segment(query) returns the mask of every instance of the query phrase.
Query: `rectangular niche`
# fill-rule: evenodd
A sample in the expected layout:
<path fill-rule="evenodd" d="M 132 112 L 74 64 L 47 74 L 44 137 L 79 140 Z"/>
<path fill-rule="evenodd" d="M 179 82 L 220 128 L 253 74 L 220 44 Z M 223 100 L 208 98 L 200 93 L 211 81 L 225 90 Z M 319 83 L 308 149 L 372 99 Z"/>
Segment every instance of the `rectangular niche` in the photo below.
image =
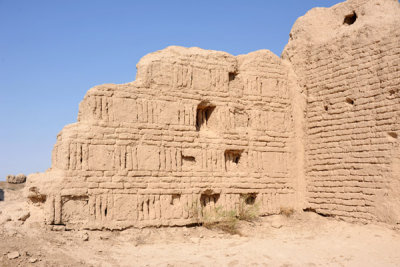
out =
<path fill-rule="evenodd" d="M 200 198 L 201 210 L 202 216 L 213 216 L 216 211 L 217 206 L 219 198 L 220 198 L 220 194 L 215 194 L 203 193 Z"/>
<path fill-rule="evenodd" d="M 196 160 L 194 156 L 190 156 L 182 155 L 182 166 L 194 166 L 196 164 Z"/>
<path fill-rule="evenodd" d="M 230 82 L 234 81 L 237 75 L 237 73 L 235 72 L 229 72 L 228 75 L 229 82 Z"/>
<path fill-rule="evenodd" d="M 176 206 L 180 205 L 181 198 L 181 194 L 172 194 L 171 196 L 171 200 L 170 205 Z"/>
<path fill-rule="evenodd" d="M 257 193 L 249 193 L 245 194 L 241 194 L 240 197 L 242 203 L 247 206 L 252 206 L 256 203 Z"/>
<path fill-rule="evenodd" d="M 198 131 L 212 128 L 213 123 L 212 122 L 212 115 L 215 108 L 215 106 L 210 103 L 206 101 L 202 101 L 197 107 L 196 116 L 196 130 Z"/>
<path fill-rule="evenodd" d="M 225 153 L 225 167 L 226 171 L 233 171 L 237 170 L 239 165 L 240 165 L 242 158 L 242 154 L 243 150 L 226 150 Z"/>

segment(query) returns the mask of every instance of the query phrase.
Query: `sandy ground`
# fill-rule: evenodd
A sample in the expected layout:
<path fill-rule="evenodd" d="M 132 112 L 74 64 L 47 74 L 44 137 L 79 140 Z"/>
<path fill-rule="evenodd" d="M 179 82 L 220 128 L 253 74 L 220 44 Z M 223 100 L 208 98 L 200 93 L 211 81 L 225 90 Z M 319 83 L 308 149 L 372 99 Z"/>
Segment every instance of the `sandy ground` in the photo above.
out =
<path fill-rule="evenodd" d="M 52 228 L 36 222 L 34 213 L 25 222 L 18 219 L 26 213 L 26 204 L 21 193 L 22 186 L 12 186 L 0 183 L 3 195 L 0 201 L 0 266 L 190 266 L 358 266 L 400 266 L 400 231 L 391 230 L 387 225 L 361 225 L 348 223 L 310 213 L 295 214 L 289 217 L 280 215 L 264 217 L 253 223 L 241 222 L 240 227 L 241 235 L 232 235 L 216 230 L 210 230 L 203 227 L 185 227 L 130 229 L 123 231 L 104 232 L 98 231 L 66 231 L 61 227 Z"/>

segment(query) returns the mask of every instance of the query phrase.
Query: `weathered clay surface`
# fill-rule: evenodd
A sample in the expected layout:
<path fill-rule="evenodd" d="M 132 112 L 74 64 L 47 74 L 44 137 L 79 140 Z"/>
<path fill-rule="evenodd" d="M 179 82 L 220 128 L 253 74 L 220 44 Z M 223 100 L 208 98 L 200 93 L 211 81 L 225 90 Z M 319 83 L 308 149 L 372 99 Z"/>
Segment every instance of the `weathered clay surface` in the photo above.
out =
<path fill-rule="evenodd" d="M 58 136 L 53 152 L 52 167 L 47 173 L 29 175 L 27 189 L 30 200 L 36 204 L 45 203 L 47 224 L 65 224 L 69 227 L 104 228 L 115 229 L 153 225 L 183 225 L 195 222 L 202 213 L 220 206 L 227 210 L 238 210 L 242 204 L 257 206 L 260 214 L 277 214 L 283 206 L 298 209 L 310 208 L 322 213 L 356 221 L 382 221 L 395 224 L 400 222 L 398 211 L 400 204 L 400 161 L 397 134 L 399 127 L 398 116 L 399 110 L 400 58 L 399 3 L 393 0 L 377 1 L 356 1 L 352 0 L 327 9 L 313 9 L 295 23 L 290 39 L 281 59 L 267 50 L 256 51 L 247 55 L 233 56 L 227 53 L 194 48 L 172 47 L 147 55 L 139 61 L 136 81 L 123 85 L 107 84 L 90 89 L 79 107 L 78 122 L 65 127 Z"/>
<path fill-rule="evenodd" d="M 132 83 L 120 85 L 109 84 L 95 87 L 90 90 L 80 105 L 78 123 L 65 127 L 59 135 L 53 153 L 52 169 L 44 174 L 31 175 L 29 179 L 40 184 L 40 193 L 45 195 L 48 208 L 47 222 L 57 224 L 81 224 L 92 227 L 122 228 L 132 226 L 189 224 L 195 221 L 203 209 L 210 210 L 220 205 L 230 210 L 236 210 L 241 201 L 259 205 L 261 214 L 278 213 L 281 206 L 294 206 L 298 201 L 296 175 L 288 165 L 296 161 L 293 149 L 294 131 L 292 99 L 294 94 L 289 87 L 288 77 L 290 70 L 278 57 L 266 50 L 235 57 L 224 52 L 208 51 L 197 48 L 170 47 L 146 56 L 139 62 L 137 80 Z M 36 199 L 37 191 L 31 193 L 31 198 Z"/>
<path fill-rule="evenodd" d="M 291 33 L 292 37 L 284 51 L 283 58 L 289 60 L 299 78 L 300 87 L 307 92 L 305 153 L 307 190 L 306 201 L 309 207 L 321 213 L 332 215 L 352 221 L 381 221 L 400 225 L 400 150 L 398 136 L 400 128 L 399 114 L 400 86 L 400 6 L 398 1 L 388 0 L 383 1 L 371 0 L 369 1 L 348 1 L 327 9 L 313 9 L 295 23 Z"/>

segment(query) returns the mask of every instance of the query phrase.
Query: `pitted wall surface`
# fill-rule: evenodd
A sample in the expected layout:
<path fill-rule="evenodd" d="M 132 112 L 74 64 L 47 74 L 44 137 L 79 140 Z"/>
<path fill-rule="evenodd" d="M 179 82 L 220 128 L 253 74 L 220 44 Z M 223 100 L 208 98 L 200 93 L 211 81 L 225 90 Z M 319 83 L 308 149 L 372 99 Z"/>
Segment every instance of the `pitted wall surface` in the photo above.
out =
<path fill-rule="evenodd" d="M 377 1 L 351 1 L 338 5 L 330 10 L 319 11 L 318 14 L 308 14 L 293 28 L 296 33 L 301 27 L 305 32 L 324 17 L 336 21 L 337 25 L 330 24 L 315 42 L 304 45 L 304 36 L 298 36 L 299 40 L 293 40 L 286 49 L 286 57 L 290 58 L 298 75 L 302 75 L 302 82 L 307 94 L 305 155 L 306 163 L 305 171 L 307 187 L 307 200 L 309 207 L 320 213 L 352 221 L 382 221 L 396 224 L 400 223 L 399 202 L 400 191 L 398 166 L 399 144 L 398 135 L 400 128 L 399 122 L 400 56 L 399 6 L 397 1 L 386 1 L 387 6 Z M 353 24 L 347 24 L 346 17 L 354 16 Z M 383 12 L 388 19 L 383 20 Z M 336 34 L 327 35 L 328 31 Z"/>

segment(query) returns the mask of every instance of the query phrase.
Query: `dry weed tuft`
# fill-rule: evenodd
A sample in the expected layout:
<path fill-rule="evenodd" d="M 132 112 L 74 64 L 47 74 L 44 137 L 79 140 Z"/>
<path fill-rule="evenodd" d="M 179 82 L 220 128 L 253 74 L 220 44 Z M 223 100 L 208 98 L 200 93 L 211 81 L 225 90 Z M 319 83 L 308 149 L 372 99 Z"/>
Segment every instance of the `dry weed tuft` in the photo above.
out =
<path fill-rule="evenodd" d="M 221 230 L 230 234 L 237 234 L 241 235 L 239 228 L 239 221 L 246 221 L 251 222 L 255 220 L 259 217 L 259 207 L 257 203 L 255 203 L 255 198 L 256 198 L 254 194 L 247 194 L 241 196 L 238 208 L 231 210 L 224 210 L 222 206 L 217 206 L 213 208 L 208 207 L 206 208 L 201 205 L 199 201 L 195 201 L 186 207 L 190 217 L 194 219 L 195 223 L 203 226 L 208 229 L 217 229 Z"/>
<path fill-rule="evenodd" d="M 283 216 L 290 217 L 292 214 L 293 216 L 294 210 L 294 209 L 290 207 L 280 207 L 280 214 L 285 215 Z"/>
<path fill-rule="evenodd" d="M 246 194 L 241 197 L 239 205 L 238 215 L 238 219 L 241 220 L 251 222 L 255 220 L 259 217 L 259 205 L 255 203 L 255 196 L 251 194 Z"/>
<path fill-rule="evenodd" d="M 204 212 L 203 211 L 202 222 L 203 226 L 207 228 L 208 229 L 217 229 L 221 230 L 230 234 L 241 234 L 238 228 L 238 218 L 236 217 L 236 213 L 234 210 L 228 211 L 223 210 L 222 207 L 218 207 L 213 210 Z"/>

